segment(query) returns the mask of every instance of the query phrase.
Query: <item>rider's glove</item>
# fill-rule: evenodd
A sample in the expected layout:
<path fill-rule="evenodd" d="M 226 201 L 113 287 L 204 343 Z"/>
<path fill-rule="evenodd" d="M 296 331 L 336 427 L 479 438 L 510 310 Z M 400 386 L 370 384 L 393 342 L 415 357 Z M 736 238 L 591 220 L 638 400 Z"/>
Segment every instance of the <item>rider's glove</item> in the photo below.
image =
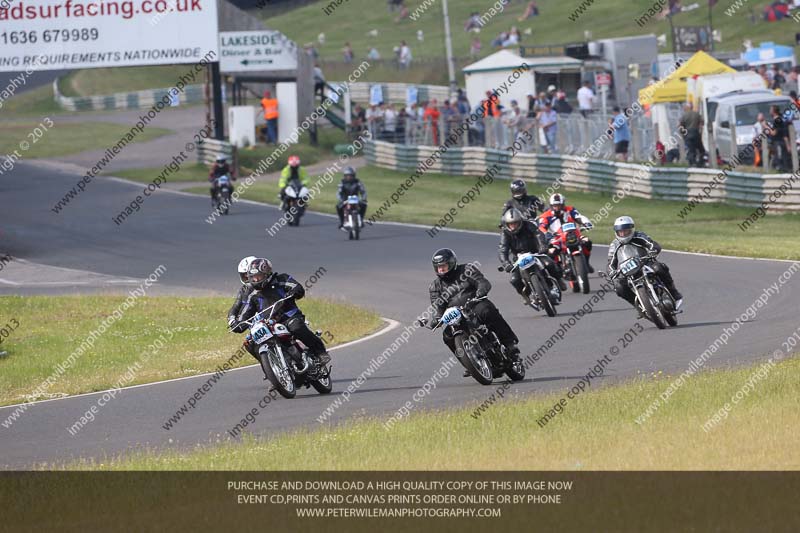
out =
<path fill-rule="evenodd" d="M 587 229 L 591 229 L 593 228 L 593 224 L 592 222 L 587 220 L 586 222 L 585 220 L 584 227 Z"/>
<path fill-rule="evenodd" d="M 229 328 L 233 326 L 236 322 L 236 317 L 232 315 L 228 317 L 228 326 Z"/>
<path fill-rule="evenodd" d="M 548 248 L 548 254 L 550 255 L 554 255 L 556 253 L 557 249 L 555 247 L 552 247 Z"/>
<path fill-rule="evenodd" d="M 503 265 L 504 270 L 507 272 L 511 272 L 513 270 L 513 266 L 511 263 L 507 263 Z"/>

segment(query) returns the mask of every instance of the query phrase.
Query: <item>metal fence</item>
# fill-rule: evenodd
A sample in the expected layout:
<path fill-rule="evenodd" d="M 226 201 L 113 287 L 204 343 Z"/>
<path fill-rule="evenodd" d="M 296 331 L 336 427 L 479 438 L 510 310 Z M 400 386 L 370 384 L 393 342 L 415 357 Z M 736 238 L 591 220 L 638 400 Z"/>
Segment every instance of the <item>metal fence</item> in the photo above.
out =
<path fill-rule="evenodd" d="M 405 110 L 399 115 L 386 121 L 382 115 L 355 122 L 354 129 L 369 129 L 374 138 L 398 144 L 432 146 L 443 144 L 449 139 L 449 146 L 465 147 L 470 146 L 492 148 L 524 153 L 581 155 L 608 131 L 610 116 L 604 117 L 598 113 L 584 118 L 580 114 L 558 115 L 555 137 L 548 145 L 547 136 L 538 119 L 508 112 L 499 117 L 484 117 L 474 121 L 455 112 L 441 113 L 437 119 L 406 114 Z M 654 154 L 656 147 L 655 131 L 649 118 L 636 116 L 627 122 L 632 136 L 629 144 L 628 161 L 647 161 Z M 613 141 L 607 141 L 600 144 L 593 158 L 615 160 Z"/>

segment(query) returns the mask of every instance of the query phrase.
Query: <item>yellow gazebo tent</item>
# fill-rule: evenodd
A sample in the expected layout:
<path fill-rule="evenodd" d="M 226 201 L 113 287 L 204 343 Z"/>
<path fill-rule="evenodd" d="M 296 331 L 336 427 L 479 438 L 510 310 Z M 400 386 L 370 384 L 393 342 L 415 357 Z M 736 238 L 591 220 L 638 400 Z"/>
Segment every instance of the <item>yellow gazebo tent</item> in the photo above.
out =
<path fill-rule="evenodd" d="M 735 72 L 735 70 L 702 51 L 698 51 L 682 65 L 666 78 L 650 86 L 644 88 L 639 91 L 639 103 L 644 106 L 658 103 L 679 102 L 686 102 L 687 85 L 686 80 L 696 75 L 700 76 Z"/>

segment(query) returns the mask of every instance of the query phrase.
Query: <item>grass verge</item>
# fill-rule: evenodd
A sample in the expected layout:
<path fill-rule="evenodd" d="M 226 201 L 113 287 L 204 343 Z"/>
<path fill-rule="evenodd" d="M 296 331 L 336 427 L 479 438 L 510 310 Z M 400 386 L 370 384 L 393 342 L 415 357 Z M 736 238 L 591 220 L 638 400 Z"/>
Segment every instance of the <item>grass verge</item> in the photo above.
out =
<path fill-rule="evenodd" d="M 113 387 L 135 362 L 139 361 L 150 345 L 163 336 L 164 347 L 151 356 L 131 381 L 126 380 L 125 386 L 209 372 L 227 360 L 240 346 L 242 336 L 228 333 L 224 318 L 230 305 L 228 297 L 185 298 L 165 297 L 142 297 L 96 340 L 93 347 L 81 355 L 42 396 L 34 398 L 30 395 L 43 381 L 54 373 L 54 368 L 65 361 L 100 323 L 121 305 L 125 296 L 12 296 L 0 298 L 0 316 L 15 319 L 19 324 L 1 346 L 9 354 L 0 359 L 0 405 L 9 404 L 107 389 Z M 344 303 L 308 297 L 300 303 L 313 328 L 331 332 L 334 340 L 331 344 L 340 344 L 360 337 L 377 329 L 381 324 L 380 318 L 372 312 Z M 41 317 L 53 316 L 53 309 L 70 320 L 59 320 L 57 326 Z M 249 356 L 238 361 L 240 366 L 252 364 Z"/>
<path fill-rule="evenodd" d="M 29 120 L 3 123 L 3 130 L 0 136 L 0 153 L 11 154 L 16 150 L 23 159 L 44 158 L 64 156 L 90 150 L 104 150 L 115 143 L 131 130 L 128 125 L 100 122 L 74 123 L 60 123 L 55 118 L 50 126 L 43 118 L 35 121 Z M 139 134 L 133 142 L 145 142 L 172 133 L 169 129 L 150 127 Z M 26 150 L 21 149 L 20 143 L 29 142 L 30 148 Z M 42 133 L 38 138 L 34 131 L 37 126 Z"/>
<path fill-rule="evenodd" d="M 701 204 L 683 220 L 676 215 L 686 202 L 653 200 L 628 197 L 614 205 L 613 211 L 588 234 L 593 241 L 600 244 L 608 244 L 613 238 L 612 224 L 615 217 L 625 214 L 634 217 L 638 227 L 649 234 L 666 248 L 694 252 L 781 259 L 800 259 L 800 214 L 768 215 L 743 232 L 736 226 L 752 213 L 753 209 L 722 204 Z M 403 195 L 397 205 L 392 205 L 383 219 L 434 226 L 479 178 L 428 173 Z M 496 180 L 491 184 L 484 186 L 478 199 L 457 212 L 450 227 L 464 229 L 496 231 L 503 203 L 510 197 L 507 180 Z M 370 201 L 367 217 L 396 191 L 399 184 L 409 176 L 408 172 L 386 170 L 375 167 L 365 167 L 359 170 L 359 176 L 367 185 Z M 591 219 L 612 198 L 609 194 L 566 191 L 567 201 Z M 311 210 L 335 214 L 336 181 L 322 188 L 310 205 Z M 243 196 L 247 199 L 275 204 L 278 191 L 276 183 L 256 183 Z M 433 239 L 446 245 L 447 232 L 439 232 Z M 530 193 L 542 194 L 540 186 L 530 185 Z M 198 188 L 190 191 L 206 194 L 207 190 Z"/>
<path fill-rule="evenodd" d="M 265 440 L 246 436 L 241 443 L 232 442 L 191 451 L 143 452 L 101 464 L 89 462 L 74 463 L 67 468 L 114 470 L 434 470 L 800 470 L 800 457 L 796 450 L 796 421 L 800 415 L 800 359 L 794 358 L 775 364 L 750 393 L 735 405 L 726 419 L 707 432 L 701 427 L 714 413 L 733 398 L 754 372 L 754 367 L 703 372 L 692 377 L 645 424 L 637 425 L 634 420 L 673 381 L 665 375 L 584 392 L 566 405 L 563 412 L 542 428 L 535 423 L 564 393 L 525 399 L 502 399 L 476 419 L 472 416 L 475 406 L 455 410 L 414 413 L 386 431 L 381 420 L 368 419 L 313 431 L 294 432 Z M 485 387 L 487 397 L 496 387 Z"/>
<path fill-rule="evenodd" d="M 209 168 L 201 164 L 190 164 L 182 166 L 177 172 L 170 173 L 167 179 L 167 183 L 182 182 L 191 182 L 204 181 L 207 179 Z M 144 183 L 149 183 L 163 172 L 163 167 L 159 168 L 144 168 L 109 171 L 109 174 L 134 181 Z"/>

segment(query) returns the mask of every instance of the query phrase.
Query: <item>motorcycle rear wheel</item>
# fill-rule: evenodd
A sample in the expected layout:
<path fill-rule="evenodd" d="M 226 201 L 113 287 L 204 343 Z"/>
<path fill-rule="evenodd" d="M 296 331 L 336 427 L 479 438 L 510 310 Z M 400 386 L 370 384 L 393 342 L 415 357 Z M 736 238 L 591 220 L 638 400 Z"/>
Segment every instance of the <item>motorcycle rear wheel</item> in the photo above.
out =
<path fill-rule="evenodd" d="M 320 394 L 328 394 L 332 392 L 332 381 L 330 376 L 326 376 L 317 380 L 312 380 L 311 383 L 312 387 Z"/>

